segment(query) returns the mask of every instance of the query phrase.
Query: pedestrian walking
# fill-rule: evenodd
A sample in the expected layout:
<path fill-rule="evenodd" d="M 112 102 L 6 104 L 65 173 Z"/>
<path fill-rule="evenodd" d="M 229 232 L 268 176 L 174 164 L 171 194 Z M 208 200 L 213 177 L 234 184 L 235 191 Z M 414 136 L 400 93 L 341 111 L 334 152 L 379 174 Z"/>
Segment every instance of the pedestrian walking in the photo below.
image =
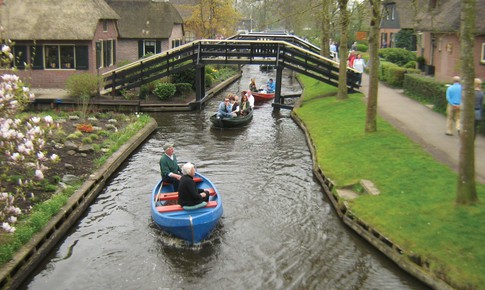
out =
<path fill-rule="evenodd" d="M 462 86 L 460 82 L 460 77 L 456 76 L 453 79 L 453 84 L 447 88 L 446 92 L 447 106 L 446 132 L 445 134 L 449 136 L 453 136 L 453 122 L 455 125 L 458 135 L 460 134 L 461 124 L 460 115 L 461 117 L 461 108 L 462 90 Z"/>

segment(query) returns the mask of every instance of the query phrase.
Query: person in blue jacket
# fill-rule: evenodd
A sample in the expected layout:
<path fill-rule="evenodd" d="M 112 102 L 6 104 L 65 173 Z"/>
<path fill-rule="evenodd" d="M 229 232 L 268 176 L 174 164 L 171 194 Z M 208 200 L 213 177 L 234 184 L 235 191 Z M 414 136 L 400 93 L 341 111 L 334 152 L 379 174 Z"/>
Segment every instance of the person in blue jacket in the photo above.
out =
<path fill-rule="evenodd" d="M 266 89 L 267 93 L 274 93 L 275 91 L 275 81 L 274 83 L 273 79 L 269 79 L 269 81 L 267 83 L 267 87 Z"/>
<path fill-rule="evenodd" d="M 453 122 L 455 122 L 455 126 L 458 133 L 460 135 L 461 123 L 460 119 L 461 111 L 462 87 L 460 77 L 456 76 L 453 79 L 453 84 L 447 88 L 446 92 L 447 106 L 446 135 L 450 136 L 453 135 Z"/>

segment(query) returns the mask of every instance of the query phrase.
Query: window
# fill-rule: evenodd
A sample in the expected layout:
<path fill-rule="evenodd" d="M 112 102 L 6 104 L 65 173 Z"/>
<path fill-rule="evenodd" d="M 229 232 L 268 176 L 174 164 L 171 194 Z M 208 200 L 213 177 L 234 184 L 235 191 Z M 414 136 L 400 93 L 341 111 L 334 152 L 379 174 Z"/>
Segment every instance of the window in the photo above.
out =
<path fill-rule="evenodd" d="M 481 56 L 481 63 L 484 64 L 485 64 L 485 43 L 482 43 Z"/>
<path fill-rule="evenodd" d="M 103 20 L 103 32 L 107 32 L 108 30 L 108 20 Z"/>
<path fill-rule="evenodd" d="M 181 45 L 182 45 L 182 43 L 181 39 L 176 39 L 172 40 L 172 48 L 175 48 Z"/>
<path fill-rule="evenodd" d="M 381 39 L 380 44 L 381 42 L 381 48 L 386 48 L 387 46 L 387 33 L 381 33 Z"/>
<path fill-rule="evenodd" d="M 391 8 L 391 19 L 394 20 L 395 20 L 395 15 L 396 9 L 395 8 L 397 7 L 393 6 Z"/>
<path fill-rule="evenodd" d="M 195 32 L 191 31 L 186 31 L 185 36 L 185 41 L 186 43 L 191 42 L 195 40 Z"/>
<path fill-rule="evenodd" d="M 149 41 L 145 40 L 144 49 L 144 55 L 149 54 L 156 54 L 156 42 L 154 41 Z"/>
<path fill-rule="evenodd" d="M 74 58 L 75 54 L 75 49 L 74 45 L 45 45 L 44 48 L 44 67 L 50 69 L 73 69 L 75 66 Z"/>
<path fill-rule="evenodd" d="M 110 66 L 114 65 L 115 61 L 115 44 L 114 40 L 100 40 L 96 42 L 96 54 L 97 68 L 109 67 Z"/>

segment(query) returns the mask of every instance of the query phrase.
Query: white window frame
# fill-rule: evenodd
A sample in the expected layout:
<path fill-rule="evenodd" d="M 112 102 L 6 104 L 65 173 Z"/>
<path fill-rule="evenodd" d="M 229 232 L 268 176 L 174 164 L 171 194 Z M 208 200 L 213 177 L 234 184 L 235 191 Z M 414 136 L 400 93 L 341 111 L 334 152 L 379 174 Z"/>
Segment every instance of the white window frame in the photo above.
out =
<path fill-rule="evenodd" d="M 485 64 L 485 43 L 482 43 L 481 56 L 480 62 L 483 64 Z"/>

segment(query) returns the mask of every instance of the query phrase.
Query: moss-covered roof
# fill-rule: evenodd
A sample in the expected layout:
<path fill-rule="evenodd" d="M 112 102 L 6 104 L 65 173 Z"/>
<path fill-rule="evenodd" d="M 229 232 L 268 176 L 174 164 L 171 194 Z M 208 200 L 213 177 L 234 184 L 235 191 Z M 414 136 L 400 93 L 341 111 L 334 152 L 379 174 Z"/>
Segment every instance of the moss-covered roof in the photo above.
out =
<path fill-rule="evenodd" d="M 4 0 L 4 4 L 0 9 L 0 23 L 5 29 L 7 37 L 17 40 L 87 40 L 93 39 L 99 21 L 103 19 L 118 19 L 119 17 L 114 10 L 110 8 L 104 0 Z"/>
<path fill-rule="evenodd" d="M 120 19 L 118 22 L 119 34 L 120 38 L 166 38 L 170 37 L 174 24 L 182 24 L 183 20 L 179 13 L 171 3 L 166 1 L 134 0 L 107 0 L 108 4 L 120 15 Z"/>

